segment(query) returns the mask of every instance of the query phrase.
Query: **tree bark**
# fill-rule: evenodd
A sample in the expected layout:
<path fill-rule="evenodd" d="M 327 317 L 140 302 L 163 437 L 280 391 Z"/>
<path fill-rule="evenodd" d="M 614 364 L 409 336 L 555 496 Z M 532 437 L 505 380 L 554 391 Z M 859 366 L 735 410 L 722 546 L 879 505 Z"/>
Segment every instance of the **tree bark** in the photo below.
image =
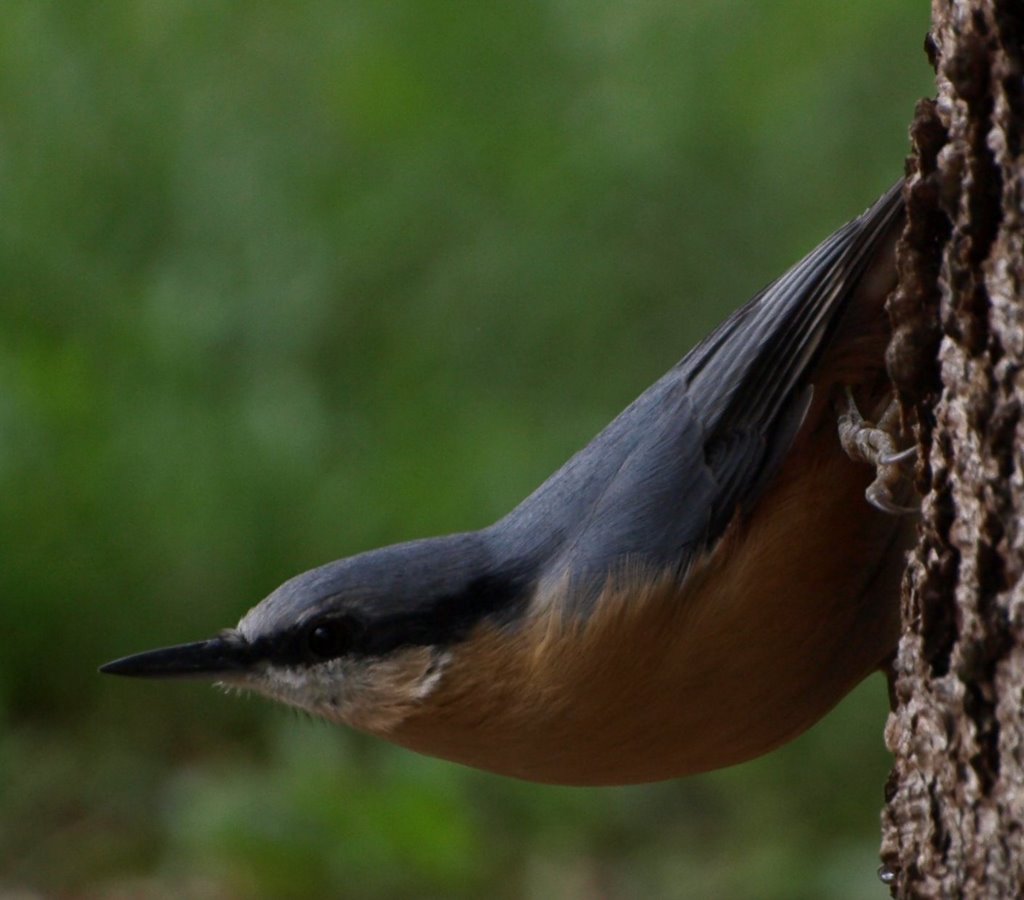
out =
<path fill-rule="evenodd" d="M 903 632 L 894 668 L 894 706 L 885 737 L 894 757 L 883 818 L 882 876 L 897 897 L 1024 897 L 1024 418 L 1024 158 L 1024 2 L 1020 0 L 932 0 L 933 26 L 927 45 L 937 72 L 938 100 L 920 102 L 912 130 L 913 151 L 908 167 L 908 223 L 898 251 L 900 287 L 889 303 L 894 332 L 889 352 L 890 370 L 919 445 L 918 487 L 924 495 L 918 543 L 910 559 L 902 603 Z"/>

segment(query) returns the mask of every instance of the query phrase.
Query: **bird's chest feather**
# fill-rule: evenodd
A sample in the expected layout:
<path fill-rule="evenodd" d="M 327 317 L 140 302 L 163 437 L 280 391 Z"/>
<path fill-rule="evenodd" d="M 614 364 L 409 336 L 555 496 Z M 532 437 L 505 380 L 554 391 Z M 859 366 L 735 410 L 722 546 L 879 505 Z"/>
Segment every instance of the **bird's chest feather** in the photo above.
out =
<path fill-rule="evenodd" d="M 561 615 L 565 600 L 557 595 L 534 598 L 533 614 L 514 629 L 480 629 L 465 645 L 455 648 L 436 691 L 387 737 L 419 751 L 528 780 L 573 784 L 633 783 L 673 777 L 743 761 L 777 746 L 810 726 L 886 656 L 895 642 L 901 552 L 898 532 L 906 524 L 871 509 L 862 497 L 869 473 L 836 453 L 795 453 L 746 522 L 735 523 L 707 557 L 694 565 L 681 586 L 676 579 L 638 567 L 613 576 L 588 617 Z"/>

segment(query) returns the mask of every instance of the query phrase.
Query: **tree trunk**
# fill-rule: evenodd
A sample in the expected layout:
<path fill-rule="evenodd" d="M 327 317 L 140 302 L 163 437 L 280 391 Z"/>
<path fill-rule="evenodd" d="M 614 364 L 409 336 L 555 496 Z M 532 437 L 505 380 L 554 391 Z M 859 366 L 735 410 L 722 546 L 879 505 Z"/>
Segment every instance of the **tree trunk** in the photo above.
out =
<path fill-rule="evenodd" d="M 919 542 L 911 557 L 902 600 L 903 632 L 895 665 L 894 701 L 885 739 L 895 757 L 883 817 L 882 876 L 897 897 L 1024 897 L 1024 438 L 1024 183 L 1021 152 L 1024 135 L 1024 6 L 1023 0 L 933 0 L 929 52 L 937 71 L 938 100 L 920 103 L 912 131 L 907 227 L 899 251 L 900 286 L 890 305 L 895 334 L 889 353 L 890 369 L 922 452 L 917 484 L 924 496 Z"/>

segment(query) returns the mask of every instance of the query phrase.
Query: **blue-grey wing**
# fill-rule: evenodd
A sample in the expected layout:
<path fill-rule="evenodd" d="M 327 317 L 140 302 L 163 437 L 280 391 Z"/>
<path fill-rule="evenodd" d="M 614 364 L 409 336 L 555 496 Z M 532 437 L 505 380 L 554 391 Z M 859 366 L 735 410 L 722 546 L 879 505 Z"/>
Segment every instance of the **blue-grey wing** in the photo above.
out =
<path fill-rule="evenodd" d="M 682 569 L 721 534 L 738 509 L 748 508 L 775 471 L 798 430 L 810 400 L 812 372 L 859 281 L 902 210 L 901 181 L 858 218 L 839 229 L 792 268 L 739 309 L 640 397 L 500 524 L 506 541 L 519 545 L 520 553 L 540 553 L 577 577 L 600 577 L 622 561 L 639 558 L 657 565 L 677 565 Z"/>

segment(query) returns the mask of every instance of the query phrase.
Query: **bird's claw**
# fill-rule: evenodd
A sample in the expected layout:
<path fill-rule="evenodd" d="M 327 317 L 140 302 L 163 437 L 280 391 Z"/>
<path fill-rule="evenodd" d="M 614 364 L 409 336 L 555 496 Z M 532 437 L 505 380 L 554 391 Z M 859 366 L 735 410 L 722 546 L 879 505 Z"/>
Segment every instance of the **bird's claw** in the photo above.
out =
<path fill-rule="evenodd" d="M 884 483 L 882 474 L 879 474 L 865 492 L 865 497 L 870 504 L 880 511 L 892 515 L 909 515 L 919 512 L 919 508 L 896 503 L 892 493 L 892 487 Z"/>
<path fill-rule="evenodd" d="M 883 465 L 899 465 L 916 458 L 917 450 L 917 446 L 910 446 L 901 451 L 896 452 L 880 456 L 878 461 Z"/>
<path fill-rule="evenodd" d="M 916 446 L 897 450 L 895 435 L 899 432 L 899 409 L 897 401 L 893 398 L 875 424 L 866 421 L 858 408 L 851 389 L 847 387 L 845 391 L 845 401 L 841 406 L 838 417 L 838 430 L 841 446 L 851 459 L 875 466 L 876 476 L 865 492 L 866 500 L 882 512 L 894 515 L 918 513 L 918 508 L 896 503 L 895 495 L 902 492 L 908 476 L 903 466 L 916 456 Z"/>

